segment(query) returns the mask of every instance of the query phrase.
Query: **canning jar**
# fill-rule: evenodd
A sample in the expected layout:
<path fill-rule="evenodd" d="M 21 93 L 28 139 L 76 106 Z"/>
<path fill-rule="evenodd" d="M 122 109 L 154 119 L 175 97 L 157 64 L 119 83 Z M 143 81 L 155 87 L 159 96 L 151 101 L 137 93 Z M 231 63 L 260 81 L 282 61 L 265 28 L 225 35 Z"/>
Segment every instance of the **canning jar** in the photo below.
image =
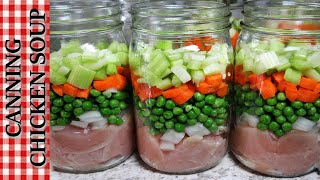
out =
<path fill-rule="evenodd" d="M 133 118 L 130 106 L 132 106 L 132 98 L 129 84 L 130 76 L 128 65 L 128 48 L 121 30 L 122 26 L 120 18 L 120 7 L 118 3 L 104 0 L 86 1 L 79 0 L 75 1 L 65 1 L 57 0 L 51 2 L 51 40 L 50 77 L 51 89 L 50 93 L 51 117 L 50 123 L 51 127 L 51 158 L 53 166 L 60 170 L 72 172 L 92 172 L 107 169 L 121 163 L 131 155 L 134 149 L 134 129 Z"/>
<path fill-rule="evenodd" d="M 159 1 L 137 4 L 132 7 L 133 21 L 133 37 L 130 45 L 129 56 L 129 62 L 131 69 L 131 77 L 134 90 L 134 95 L 138 149 L 141 157 L 148 165 L 160 171 L 172 173 L 193 173 L 210 168 L 219 163 L 226 153 L 228 144 L 227 140 L 229 127 L 230 83 L 232 75 L 231 66 L 233 62 L 231 45 L 228 31 L 230 27 L 229 19 L 230 15 L 229 9 L 225 4 L 212 1 Z"/>
<path fill-rule="evenodd" d="M 302 1 L 262 1 L 250 2 L 244 6 L 244 21 L 242 25 L 242 31 L 238 42 L 235 66 L 235 74 L 236 120 L 231 135 L 231 147 L 233 152 L 240 161 L 250 168 L 259 172 L 273 176 L 286 177 L 298 176 L 310 172 L 320 164 L 320 100 L 319 96 L 320 88 L 320 10 L 320 4 L 314 3 L 307 4 Z"/>
<path fill-rule="evenodd" d="M 235 48 L 240 32 L 241 32 L 241 28 L 240 23 L 242 20 L 242 15 L 241 13 L 243 9 L 244 1 L 246 0 L 226 0 L 230 5 L 230 10 L 232 14 L 232 16 L 230 19 L 231 24 L 232 26 L 230 30 L 230 34 L 232 45 Z"/>

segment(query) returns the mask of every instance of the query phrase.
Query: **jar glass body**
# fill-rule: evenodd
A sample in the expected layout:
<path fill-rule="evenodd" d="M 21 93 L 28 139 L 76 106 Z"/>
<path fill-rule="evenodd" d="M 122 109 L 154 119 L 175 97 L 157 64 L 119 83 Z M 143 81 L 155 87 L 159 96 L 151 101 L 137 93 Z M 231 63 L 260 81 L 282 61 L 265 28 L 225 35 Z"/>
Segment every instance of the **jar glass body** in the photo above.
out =
<path fill-rule="evenodd" d="M 228 145 L 229 120 L 231 99 L 230 92 L 231 86 L 230 82 L 232 75 L 228 68 L 232 65 L 232 49 L 230 44 L 228 28 L 214 32 L 198 34 L 196 32 L 182 35 L 187 32 L 178 22 L 165 26 L 156 25 L 149 29 L 148 19 L 141 20 L 139 15 L 134 15 L 134 30 L 129 52 L 129 62 L 131 69 L 131 75 L 134 93 L 137 139 L 139 153 L 144 162 L 155 169 L 165 172 L 179 174 L 194 173 L 208 169 L 218 164 L 226 154 Z M 154 18 L 152 22 L 159 22 Z M 137 27 L 146 27 L 141 30 Z M 225 18 L 227 22 L 229 17 Z M 182 4 L 185 2 L 177 2 Z"/>
<path fill-rule="evenodd" d="M 319 29 L 319 20 L 315 21 L 301 18 L 297 20 L 293 19 L 262 19 L 258 20 L 253 16 L 245 16 L 243 27 L 238 43 L 235 61 L 235 119 L 230 142 L 232 151 L 243 164 L 254 170 L 271 176 L 288 177 L 303 175 L 320 166 L 320 128 L 319 124 L 320 112 L 319 84 L 320 80 L 319 67 L 320 59 L 316 57 L 320 54 L 319 42 L 320 36 Z M 286 15 L 291 16 L 286 7 L 277 6 L 277 8 L 287 11 Z M 302 18 L 305 13 L 300 13 Z M 269 10 L 275 12 L 273 8 Z"/>
<path fill-rule="evenodd" d="M 99 26 L 93 26 L 94 22 L 87 23 L 80 21 L 68 25 L 60 18 L 67 17 L 69 13 L 58 8 L 60 4 L 51 5 L 54 16 L 51 25 L 51 59 L 50 63 L 51 89 L 50 95 L 51 113 L 51 160 L 55 169 L 76 173 L 85 173 L 103 170 L 110 168 L 122 162 L 131 155 L 135 147 L 134 140 L 134 129 L 133 118 L 131 110 L 131 93 L 129 86 L 128 76 L 129 72 L 128 63 L 128 48 L 121 30 L 121 24 L 110 25 L 109 27 L 104 26 L 103 30 L 95 29 Z M 92 12 L 97 12 L 102 10 L 98 8 L 87 9 L 84 7 L 78 7 L 71 10 L 78 10 L 82 12 L 82 16 L 87 13 L 92 15 Z M 120 22 L 120 20 L 108 20 L 103 18 L 96 21 Z M 63 6 L 74 7 L 67 3 Z M 86 18 L 92 18 L 91 15 Z"/>

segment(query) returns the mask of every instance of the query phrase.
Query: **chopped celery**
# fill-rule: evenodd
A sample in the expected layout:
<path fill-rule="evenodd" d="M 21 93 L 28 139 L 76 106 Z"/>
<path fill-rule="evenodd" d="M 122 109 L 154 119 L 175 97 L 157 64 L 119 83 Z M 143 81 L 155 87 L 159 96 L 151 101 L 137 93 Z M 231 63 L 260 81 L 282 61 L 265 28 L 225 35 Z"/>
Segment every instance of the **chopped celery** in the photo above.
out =
<path fill-rule="evenodd" d="M 172 67 L 171 70 L 181 81 L 181 82 L 185 83 L 191 80 L 191 76 L 190 75 L 187 71 L 183 66 L 175 65 L 177 66 Z"/>
<path fill-rule="evenodd" d="M 140 78 L 136 81 L 139 83 L 147 83 L 147 81 L 145 79 L 141 78 Z"/>
<path fill-rule="evenodd" d="M 96 72 L 89 69 L 82 67 L 84 66 L 79 65 L 72 69 L 70 74 L 67 80 L 67 82 L 74 86 L 79 88 L 82 89 L 88 89 L 92 83 L 93 80 L 96 73 Z"/>
<path fill-rule="evenodd" d="M 99 54 L 96 52 L 84 51 L 82 55 L 82 57 L 81 61 L 84 62 L 97 61 L 98 57 L 97 55 Z"/>
<path fill-rule="evenodd" d="M 130 53 L 129 56 L 129 62 L 130 66 L 134 68 L 135 69 L 139 68 L 142 64 L 142 60 L 143 61 L 141 56 L 135 53 Z"/>
<path fill-rule="evenodd" d="M 61 61 L 62 58 L 63 57 L 59 58 L 58 60 L 58 58 L 54 59 L 51 59 L 50 62 L 50 71 L 57 71 L 62 65 L 62 59 Z"/>
<path fill-rule="evenodd" d="M 117 47 L 117 52 L 121 52 L 128 53 L 129 50 L 128 49 L 127 45 L 124 43 L 119 43 Z"/>
<path fill-rule="evenodd" d="M 165 79 L 158 81 L 157 85 L 155 86 L 158 88 L 162 90 L 165 90 L 170 88 L 171 86 L 172 88 L 172 84 L 170 78 L 165 78 Z"/>
<path fill-rule="evenodd" d="M 57 73 L 63 75 L 63 76 L 67 75 L 70 71 L 70 69 L 69 68 L 65 66 L 61 66 L 58 70 Z"/>
<path fill-rule="evenodd" d="M 254 67 L 254 63 L 253 59 L 247 57 L 247 60 L 246 58 L 244 62 L 243 60 L 243 67 L 244 71 L 249 72 L 249 71 L 253 71 Z"/>
<path fill-rule="evenodd" d="M 66 83 L 67 80 L 65 76 L 57 73 L 51 72 L 50 73 L 50 82 L 55 85 L 58 85 Z"/>
<path fill-rule="evenodd" d="M 197 84 L 198 84 L 202 81 L 204 81 L 205 77 L 205 75 L 202 70 L 198 70 L 196 71 L 191 71 L 191 73 L 192 81 Z"/>
<path fill-rule="evenodd" d="M 82 63 L 82 66 L 86 67 L 88 69 L 96 71 L 97 70 L 101 68 L 107 64 L 108 63 L 107 59 L 100 59 L 99 61 L 92 63 Z"/>
<path fill-rule="evenodd" d="M 311 69 L 304 72 L 304 74 L 305 76 L 314 80 L 318 82 L 320 82 L 320 73 L 318 72 L 314 69 Z"/>
<path fill-rule="evenodd" d="M 182 83 L 179 78 L 175 75 L 172 77 L 172 85 L 176 87 L 180 86 Z"/>
<path fill-rule="evenodd" d="M 114 64 L 118 66 L 122 65 L 121 64 L 121 63 L 117 55 L 118 54 L 108 54 L 103 58 L 107 61 L 106 64 Z"/>
<path fill-rule="evenodd" d="M 281 65 L 277 67 L 276 66 L 277 71 L 279 71 L 280 72 L 285 70 L 291 67 L 291 64 L 290 63 L 286 63 Z"/>
<path fill-rule="evenodd" d="M 306 44 L 305 40 L 293 39 L 289 41 L 287 46 L 298 47 L 305 47 L 306 45 Z"/>
<path fill-rule="evenodd" d="M 172 73 L 170 69 L 168 69 L 159 77 L 162 78 L 163 78 L 167 76 Z"/>
<path fill-rule="evenodd" d="M 176 65 L 181 65 L 181 67 L 184 63 L 185 62 L 181 59 L 182 60 L 173 61 L 171 62 L 171 66 L 169 67 L 172 67 Z"/>
<path fill-rule="evenodd" d="M 107 77 L 106 74 L 105 68 L 103 67 L 104 68 L 100 68 L 100 69 L 96 71 L 96 73 L 94 77 L 94 80 L 103 80 Z"/>
<path fill-rule="evenodd" d="M 103 49 L 107 49 L 109 45 L 106 41 L 101 41 L 95 45 L 97 49 L 102 50 Z"/>
<path fill-rule="evenodd" d="M 149 54 L 151 55 L 147 55 L 148 58 L 145 59 L 151 59 L 149 60 L 146 61 L 149 62 L 151 60 L 151 61 L 157 57 L 158 56 L 160 56 L 160 58 L 165 58 L 163 57 L 164 55 L 163 51 L 162 51 L 159 49 L 153 50 L 153 48 L 151 47 L 147 49 L 147 53 L 144 54 Z M 145 55 L 144 56 L 146 57 Z"/>
<path fill-rule="evenodd" d="M 253 72 L 256 74 L 262 74 L 268 71 L 268 70 L 265 66 L 261 61 L 256 61 L 254 64 Z"/>
<path fill-rule="evenodd" d="M 256 57 L 256 61 L 259 61 L 264 64 L 265 68 L 268 69 L 272 69 L 280 65 L 280 63 L 279 59 L 277 55 L 274 51 L 268 51 L 270 52 L 265 52 Z"/>
<path fill-rule="evenodd" d="M 69 54 L 65 57 L 62 60 L 63 64 L 69 68 L 72 69 L 77 65 L 81 63 L 80 62 L 82 58 L 80 53 L 73 53 Z"/>
<path fill-rule="evenodd" d="M 159 49 L 164 50 L 172 49 L 173 43 L 172 45 L 172 41 L 168 40 L 160 40 L 156 43 L 155 48 Z"/>
<path fill-rule="evenodd" d="M 320 66 L 320 52 L 316 52 L 314 53 L 310 56 L 307 58 L 308 62 L 312 65 L 312 69 L 313 68 Z"/>
<path fill-rule="evenodd" d="M 187 68 L 193 70 L 197 70 L 201 69 L 202 61 L 190 61 L 187 66 Z"/>
<path fill-rule="evenodd" d="M 116 55 L 119 60 L 120 64 L 123 65 L 127 65 L 128 63 L 128 53 L 122 52 L 117 52 Z"/>
<path fill-rule="evenodd" d="M 235 60 L 236 58 L 236 65 L 239 65 L 244 63 L 242 62 L 246 59 L 245 58 L 246 53 L 244 49 L 241 49 L 241 51 L 240 49 L 236 55 Z"/>
<path fill-rule="evenodd" d="M 278 39 L 271 39 L 270 41 L 270 45 L 269 49 L 272 51 L 278 52 L 283 51 L 283 50 L 285 46 L 285 44 Z"/>
<path fill-rule="evenodd" d="M 320 66 L 316 66 L 318 67 L 315 67 L 315 69 L 319 74 L 320 72 Z"/>
<path fill-rule="evenodd" d="M 205 75 L 210 75 L 218 73 L 225 72 L 226 68 L 226 65 L 222 65 L 217 63 L 216 64 L 212 64 L 205 67 L 203 69 Z"/>
<path fill-rule="evenodd" d="M 61 52 L 63 56 L 65 56 L 72 53 L 81 53 L 82 51 L 81 47 L 80 47 L 81 45 L 79 40 L 73 40 L 71 41 L 67 42 L 69 43 L 62 43 L 61 46 L 60 52 Z"/>
<path fill-rule="evenodd" d="M 285 72 L 284 78 L 285 80 L 290 82 L 294 84 L 299 84 L 299 83 L 301 79 L 301 74 L 302 76 L 301 72 L 298 71 L 291 68 L 288 68 Z"/>
<path fill-rule="evenodd" d="M 106 70 L 107 75 L 112 75 L 117 74 L 117 69 L 116 65 L 112 64 L 108 64 L 110 65 L 107 65 Z"/>
<path fill-rule="evenodd" d="M 190 60 L 195 61 L 204 61 L 206 57 L 205 55 L 198 53 L 189 53 Z"/>
<path fill-rule="evenodd" d="M 153 72 L 155 75 L 160 76 L 170 67 L 170 63 L 165 59 L 162 58 L 158 60 L 153 60 L 152 62 L 148 64 L 148 70 Z M 155 59 L 158 57 L 160 58 L 159 54 Z"/>
<path fill-rule="evenodd" d="M 300 51 L 296 51 L 293 57 L 294 60 L 298 60 L 305 61 L 307 57 L 308 53 L 306 50 L 298 50 Z"/>
<path fill-rule="evenodd" d="M 178 52 L 174 50 L 167 50 L 169 51 L 165 51 L 167 52 L 165 53 L 169 60 L 172 61 L 178 60 L 182 58 L 181 54 Z"/>
<path fill-rule="evenodd" d="M 148 71 L 147 72 L 143 74 L 143 80 L 144 78 L 146 82 L 151 86 L 156 86 L 159 81 L 161 81 L 161 78 L 153 73 L 154 72 Z"/>
<path fill-rule="evenodd" d="M 112 53 L 117 53 L 118 52 L 118 48 L 119 44 L 117 41 L 113 41 L 109 46 L 108 48 L 111 52 L 112 50 Z"/>
<path fill-rule="evenodd" d="M 312 68 L 312 64 L 306 61 L 301 60 L 297 60 L 293 59 L 291 60 L 290 61 L 290 62 L 293 68 L 300 71 L 305 71 Z"/>

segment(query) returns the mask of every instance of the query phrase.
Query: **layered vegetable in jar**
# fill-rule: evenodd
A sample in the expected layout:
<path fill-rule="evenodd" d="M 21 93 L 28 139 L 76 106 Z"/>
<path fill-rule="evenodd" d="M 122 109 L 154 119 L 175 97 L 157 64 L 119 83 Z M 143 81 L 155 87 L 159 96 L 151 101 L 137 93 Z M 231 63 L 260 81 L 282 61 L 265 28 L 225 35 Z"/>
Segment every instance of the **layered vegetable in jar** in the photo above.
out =
<path fill-rule="evenodd" d="M 131 70 L 131 78 L 134 91 L 134 98 L 136 118 L 137 139 L 139 153 L 144 162 L 158 170 L 171 173 L 192 173 L 208 169 L 218 164 L 227 152 L 228 140 L 230 104 L 230 83 L 232 75 L 232 49 L 229 37 L 229 16 L 230 12 L 226 4 L 209 1 L 177 1 L 173 4 L 169 1 L 160 1 L 137 4 L 132 7 L 133 20 L 133 38 L 131 42 L 129 54 L 129 62 Z"/>
<path fill-rule="evenodd" d="M 50 66 L 50 82 L 51 86 L 50 97 L 51 153 L 51 162 L 56 169 L 72 172 L 92 172 L 107 169 L 121 163 L 131 155 L 134 149 L 134 131 L 133 116 L 130 108 L 132 103 L 131 95 L 130 74 L 128 64 L 128 49 L 121 31 L 122 27 L 119 14 L 121 9 L 118 3 L 109 1 L 92 1 L 88 2 L 80 1 L 65 2 L 57 0 L 51 2 L 51 43 Z"/>
<path fill-rule="evenodd" d="M 296 1 L 270 2 L 272 1 L 259 1 L 246 4 L 244 10 L 244 23 L 238 45 L 235 63 L 235 98 L 236 120 L 231 135 L 231 148 L 238 159 L 249 168 L 268 175 L 284 177 L 298 176 L 314 170 L 320 163 L 320 91 L 320 15 L 319 10 L 320 4 L 307 4 Z"/>

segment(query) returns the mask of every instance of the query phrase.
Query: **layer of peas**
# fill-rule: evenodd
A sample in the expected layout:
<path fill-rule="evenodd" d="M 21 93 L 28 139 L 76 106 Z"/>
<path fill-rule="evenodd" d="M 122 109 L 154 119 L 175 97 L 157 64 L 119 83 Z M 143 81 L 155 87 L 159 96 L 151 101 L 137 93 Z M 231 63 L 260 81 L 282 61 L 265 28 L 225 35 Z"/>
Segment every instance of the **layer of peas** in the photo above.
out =
<path fill-rule="evenodd" d="M 72 120 L 80 120 L 76 117 L 81 115 L 87 111 L 100 111 L 101 114 L 108 119 L 108 123 L 112 124 L 119 125 L 123 124 L 124 120 L 118 116 L 121 112 L 127 108 L 130 103 L 131 99 L 127 91 L 119 91 L 115 93 L 107 92 L 100 92 L 91 88 L 89 97 L 87 99 L 81 98 L 75 98 L 68 95 L 61 96 L 57 95 L 54 91 L 50 90 L 50 106 L 51 104 L 50 113 L 50 126 L 64 126 L 70 124 Z"/>
<path fill-rule="evenodd" d="M 259 118 L 258 128 L 261 130 L 271 130 L 275 135 L 279 137 L 292 130 L 292 124 L 300 117 L 304 117 L 310 120 L 314 121 L 318 121 L 320 118 L 320 98 L 313 103 L 305 103 L 298 101 L 290 102 L 286 97 L 285 93 L 281 92 L 278 92 L 275 97 L 270 98 L 265 100 L 261 97 L 257 91 L 251 90 L 248 84 L 243 86 L 235 85 L 236 103 L 236 115 L 239 116 L 244 112 L 253 115 L 257 115 Z"/>
<path fill-rule="evenodd" d="M 173 129 L 177 132 L 184 132 L 186 126 L 193 126 L 198 122 L 202 123 L 206 128 L 212 132 L 216 132 L 219 126 L 226 124 L 226 120 L 229 114 L 229 101 L 225 98 L 220 98 L 212 94 L 206 95 L 196 92 L 192 98 L 184 104 L 180 105 L 176 105 L 174 101 L 170 99 L 165 99 L 162 95 L 157 98 L 152 98 L 148 99 L 144 102 L 140 101 L 138 97 L 135 97 L 135 105 L 138 110 L 139 117 L 143 119 L 144 125 L 150 127 L 149 134 L 155 135 L 161 133 L 165 133 L 169 129 Z"/>

